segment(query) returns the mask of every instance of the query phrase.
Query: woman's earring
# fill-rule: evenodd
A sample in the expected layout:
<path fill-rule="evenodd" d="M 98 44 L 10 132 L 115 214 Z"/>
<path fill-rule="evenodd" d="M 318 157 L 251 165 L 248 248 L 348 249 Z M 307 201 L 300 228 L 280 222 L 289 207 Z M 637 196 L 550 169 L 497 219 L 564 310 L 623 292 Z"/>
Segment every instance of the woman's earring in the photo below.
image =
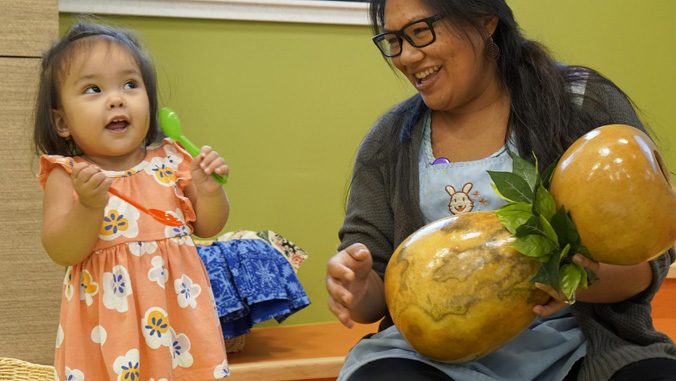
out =
<path fill-rule="evenodd" d="M 493 36 L 489 36 L 486 43 L 485 52 L 486 57 L 489 61 L 493 61 L 493 62 L 497 61 L 500 55 L 500 50 L 498 46 L 494 41 L 492 37 Z"/>

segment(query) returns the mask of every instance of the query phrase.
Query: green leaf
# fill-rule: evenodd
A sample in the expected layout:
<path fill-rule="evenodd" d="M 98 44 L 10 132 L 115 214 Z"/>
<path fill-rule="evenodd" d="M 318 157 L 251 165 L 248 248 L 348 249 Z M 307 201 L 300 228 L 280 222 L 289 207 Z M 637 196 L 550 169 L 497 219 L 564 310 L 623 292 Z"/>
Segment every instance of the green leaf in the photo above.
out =
<path fill-rule="evenodd" d="M 494 191 L 500 198 L 509 202 L 515 203 L 514 202 L 514 201 L 508 199 L 508 198 L 501 194 L 499 190 L 494 183 L 492 183 L 490 184 Z"/>
<path fill-rule="evenodd" d="M 524 237 L 528 235 L 537 235 L 546 236 L 546 232 L 541 226 L 539 217 L 531 214 L 531 218 L 524 223 L 519 226 L 514 234 L 517 237 Z"/>
<path fill-rule="evenodd" d="M 537 171 L 535 166 L 526 160 L 515 154 L 512 154 L 512 172 L 526 180 L 531 190 L 534 190 L 537 182 Z"/>
<path fill-rule="evenodd" d="M 562 266 L 559 270 L 559 275 L 561 287 L 561 291 L 565 294 L 568 299 L 571 299 L 574 292 L 579 287 L 582 276 L 581 271 L 573 263 L 569 263 Z"/>
<path fill-rule="evenodd" d="M 517 210 L 527 212 L 531 214 L 532 214 L 532 209 L 531 204 L 524 202 L 509 202 L 505 204 L 504 204 L 496 209 L 496 211 L 499 210 Z"/>
<path fill-rule="evenodd" d="M 567 254 L 569 253 L 570 249 L 570 245 L 567 245 L 560 251 L 559 256 L 559 260 L 560 262 L 563 261 Z"/>
<path fill-rule="evenodd" d="M 558 159 L 557 159 L 548 166 L 542 173 L 540 177 L 544 187 L 548 189 L 551 182 L 552 177 L 557 165 L 558 161 Z"/>
<path fill-rule="evenodd" d="M 538 169 L 538 157 L 533 153 L 534 164 L 516 155 L 512 155 L 512 172 L 486 171 L 493 181 L 491 185 L 496 193 L 508 203 L 494 211 L 505 227 L 517 238 L 510 246 L 521 253 L 540 262 L 540 266 L 531 281 L 546 284 L 558 292 L 562 292 L 570 298 L 578 287 L 585 288 L 598 279 L 595 274 L 572 260 L 573 255 L 579 252 L 588 257 L 593 259 L 592 255 L 581 244 L 581 239 L 570 214 L 563 205 L 557 210 L 555 201 L 548 191 L 558 159 L 550 164 L 540 176 Z"/>
<path fill-rule="evenodd" d="M 554 200 L 549 192 L 545 188 L 541 182 L 537 188 L 535 198 L 535 206 L 538 213 L 544 216 L 547 220 L 551 220 L 556 212 L 556 206 Z"/>
<path fill-rule="evenodd" d="M 508 201 L 517 202 L 523 202 L 532 203 L 533 199 L 533 191 L 526 180 L 522 177 L 513 173 L 505 172 L 487 171 L 494 183 L 494 188 L 500 196 L 502 198 Z"/>
<path fill-rule="evenodd" d="M 557 210 L 557 211 L 551 219 L 551 225 L 558 235 L 558 242 L 561 247 L 568 245 L 571 247 L 571 252 L 575 253 L 579 251 L 580 245 L 580 237 L 574 224 L 563 206 Z"/>
<path fill-rule="evenodd" d="M 531 279 L 531 281 L 548 285 L 552 287 L 556 291 L 560 291 L 559 270 L 559 259 L 558 255 L 550 255 L 547 259 L 547 261 L 541 264 L 536 273 Z"/>
<path fill-rule="evenodd" d="M 581 273 L 580 286 L 584 288 L 585 289 L 587 289 L 589 284 L 588 279 L 588 275 L 586 269 L 580 264 L 576 262 L 572 262 L 578 269 Z"/>
<path fill-rule="evenodd" d="M 553 242 L 544 236 L 538 235 L 527 235 L 519 238 L 509 246 L 513 248 L 519 252 L 532 258 L 541 261 L 545 260 L 545 256 L 550 253 L 556 248 Z"/>
<path fill-rule="evenodd" d="M 530 205 L 526 203 L 511 203 L 494 211 L 500 221 L 510 233 L 515 234 L 517 230 L 517 228 L 534 216 L 530 211 Z M 523 210 L 525 205 L 525 210 Z"/>
<path fill-rule="evenodd" d="M 539 221 L 541 226 L 544 231 L 546 236 L 554 242 L 557 243 L 559 242 L 558 238 L 558 234 L 556 232 L 545 217 L 542 215 L 539 216 Z"/>

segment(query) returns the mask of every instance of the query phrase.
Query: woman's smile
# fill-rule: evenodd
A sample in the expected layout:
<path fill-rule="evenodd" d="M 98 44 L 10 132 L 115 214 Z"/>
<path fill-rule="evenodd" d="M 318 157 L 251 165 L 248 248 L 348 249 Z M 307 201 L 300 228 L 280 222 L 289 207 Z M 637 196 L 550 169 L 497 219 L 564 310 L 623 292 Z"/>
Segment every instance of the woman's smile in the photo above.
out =
<path fill-rule="evenodd" d="M 420 91 L 425 88 L 429 86 L 439 75 L 439 70 L 443 67 L 440 65 L 436 65 L 438 66 L 431 67 L 422 71 L 414 73 L 415 80 L 415 84 L 416 88 Z"/>

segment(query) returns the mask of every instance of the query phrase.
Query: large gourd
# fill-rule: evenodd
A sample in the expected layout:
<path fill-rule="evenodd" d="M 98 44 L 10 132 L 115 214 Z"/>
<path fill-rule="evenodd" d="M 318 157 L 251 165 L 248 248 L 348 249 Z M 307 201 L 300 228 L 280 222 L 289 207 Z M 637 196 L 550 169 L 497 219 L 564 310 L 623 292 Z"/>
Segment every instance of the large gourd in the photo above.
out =
<path fill-rule="evenodd" d="M 584 135 L 568 148 L 559 161 L 554 171 L 549 190 L 558 207 L 563 205 L 570 215 L 581 237 L 581 243 L 598 262 L 625 265 L 637 264 L 654 258 L 665 252 L 676 240 L 676 191 L 668 170 L 654 142 L 641 130 L 625 125 L 607 125 L 595 129 Z"/>
<path fill-rule="evenodd" d="M 421 228 L 401 243 L 389 261 L 385 275 L 385 294 L 388 308 L 394 322 L 407 342 L 418 352 L 432 359 L 447 362 L 464 362 L 479 358 L 496 350 L 514 338 L 531 324 L 536 316 L 532 311 L 533 305 L 546 303 L 550 296 L 535 287 L 529 280 L 535 273 L 540 263 L 508 247 L 515 240 L 493 212 L 473 212 L 440 219 Z"/>

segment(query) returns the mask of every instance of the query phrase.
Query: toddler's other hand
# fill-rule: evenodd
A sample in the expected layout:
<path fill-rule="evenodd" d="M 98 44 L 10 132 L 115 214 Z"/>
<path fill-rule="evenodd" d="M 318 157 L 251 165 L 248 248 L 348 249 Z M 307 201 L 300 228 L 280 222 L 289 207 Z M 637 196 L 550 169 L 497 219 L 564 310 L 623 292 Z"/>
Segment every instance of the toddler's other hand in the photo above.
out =
<path fill-rule="evenodd" d="M 113 181 L 106 177 L 103 173 L 101 169 L 94 165 L 80 162 L 74 165 L 71 175 L 74 189 L 78 195 L 80 203 L 86 207 L 93 208 L 102 208 L 106 206 L 108 199 L 107 192 Z"/>
<path fill-rule="evenodd" d="M 201 148 L 200 154 L 193 158 L 190 168 L 193 181 L 196 185 L 198 189 L 204 192 L 213 192 L 218 190 L 221 188 L 221 184 L 210 175 L 214 173 L 227 176 L 229 173 L 229 167 L 225 164 L 225 160 L 215 151 L 210 146 L 206 145 Z"/>

